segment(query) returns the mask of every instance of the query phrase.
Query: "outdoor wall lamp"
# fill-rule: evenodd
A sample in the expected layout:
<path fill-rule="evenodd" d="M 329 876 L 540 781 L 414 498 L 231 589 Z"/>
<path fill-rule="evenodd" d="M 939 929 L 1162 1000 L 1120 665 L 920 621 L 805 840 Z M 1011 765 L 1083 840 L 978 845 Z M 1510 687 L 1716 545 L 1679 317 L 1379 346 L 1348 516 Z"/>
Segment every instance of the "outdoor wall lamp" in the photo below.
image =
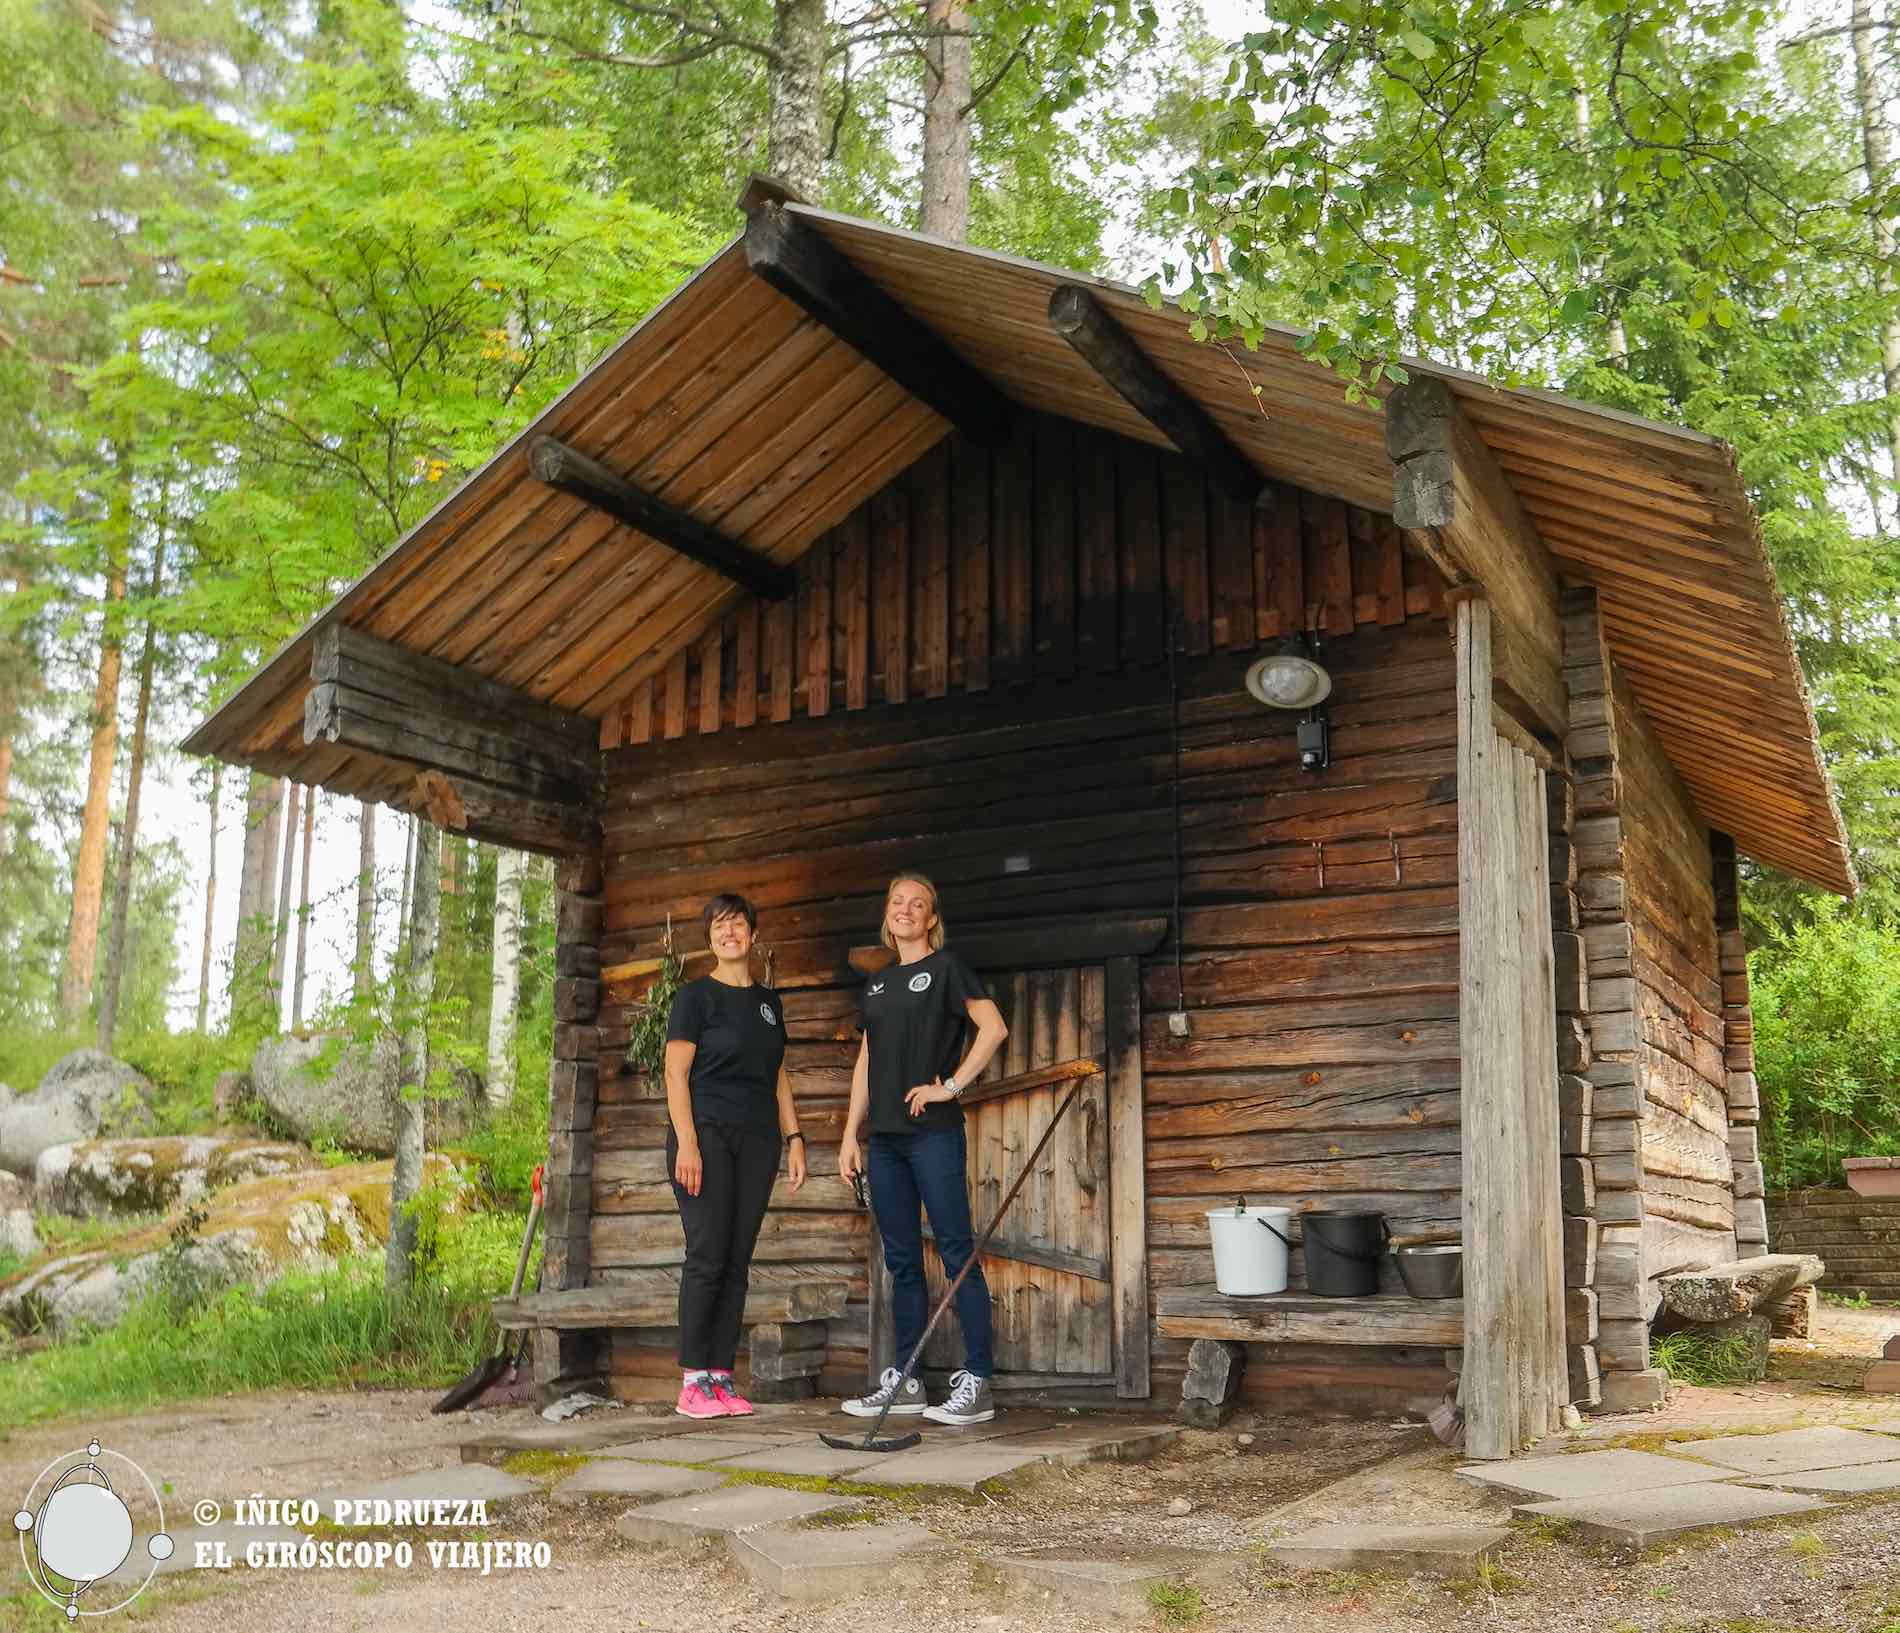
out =
<path fill-rule="evenodd" d="M 1323 770 L 1330 762 L 1329 725 L 1319 706 L 1332 694 L 1332 677 L 1318 660 L 1319 641 L 1314 631 L 1282 640 L 1271 652 L 1254 662 L 1247 671 L 1244 683 L 1249 694 L 1269 708 L 1306 713 L 1297 728 L 1297 743 L 1303 771 Z"/>

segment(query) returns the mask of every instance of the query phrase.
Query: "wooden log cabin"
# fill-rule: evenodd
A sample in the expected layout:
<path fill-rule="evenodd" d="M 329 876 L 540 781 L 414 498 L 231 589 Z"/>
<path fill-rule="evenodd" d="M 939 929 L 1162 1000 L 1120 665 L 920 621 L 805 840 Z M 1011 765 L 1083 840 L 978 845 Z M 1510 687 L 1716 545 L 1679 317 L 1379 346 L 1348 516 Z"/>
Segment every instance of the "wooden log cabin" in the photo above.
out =
<path fill-rule="evenodd" d="M 1460 1372 L 1472 1452 L 1508 1456 L 1576 1406 L 1639 1404 L 1658 1389 L 1646 1348 L 1657 1274 L 1765 1245 L 1745 967 L 1736 907 L 1737 851 L 1840 893 L 1855 880 L 1777 592 L 1730 450 L 1700 434 L 1422 364 L 1380 404 L 1358 408 L 1277 329 L 1255 349 L 1195 344 L 1182 315 L 1116 285 L 816 210 L 755 185 L 741 233 L 218 709 L 186 746 L 560 859 L 545 1288 L 516 1308 L 546 1385 L 598 1374 L 628 1397 L 664 1388 L 681 1238 L 662 1162 L 663 1099 L 625 1064 L 629 1010 L 650 983 L 665 933 L 722 887 L 753 898 L 784 1001 L 814 1181 L 767 1216 L 749 1311 L 752 1377 L 763 1392 L 855 1391 L 889 1345 L 868 1220 L 835 1175 L 857 988 L 874 962 L 886 879 L 912 865 L 940 881 L 953 941 L 984 974 L 1011 1024 L 999 1096 L 971 1109 L 974 1210 L 985 1218 L 1075 1070 L 1084 1087 L 987 1261 L 999 1317 L 999 1387 L 1083 1404 L 1172 1403 L 1197 1339 L 1245 1345 L 1244 1399 L 1382 1408 L 1430 1406 Z M 1233 1201 L 1381 1209 L 1397 1234 L 1464 1241 L 1463 1300 L 1413 1301 L 1386 1266 L 1376 1298 L 1311 1297 L 1298 1251 L 1286 1296 L 1232 1301 L 1215 1292 L 1205 1211 Z M 1255 702 L 1248 668 L 1289 641 L 1331 675 L 1322 750 L 1307 716 Z"/>

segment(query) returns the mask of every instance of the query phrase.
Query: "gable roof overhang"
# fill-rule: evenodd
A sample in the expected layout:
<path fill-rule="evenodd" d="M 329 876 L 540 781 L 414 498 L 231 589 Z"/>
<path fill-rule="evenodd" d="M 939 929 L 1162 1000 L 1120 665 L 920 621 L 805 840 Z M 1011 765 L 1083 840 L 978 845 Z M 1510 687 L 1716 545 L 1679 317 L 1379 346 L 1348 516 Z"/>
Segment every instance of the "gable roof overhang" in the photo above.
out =
<path fill-rule="evenodd" d="M 187 739 L 186 750 L 411 808 L 413 766 L 303 737 L 316 637 L 338 622 L 589 720 L 602 721 L 744 594 L 729 578 L 536 478 L 530 451 L 544 437 L 577 450 L 767 561 L 783 566 L 947 434 L 949 421 L 748 266 L 744 235 L 737 236 L 273 657 Z M 1503 472 L 1562 575 L 1596 589 L 1609 647 L 1703 818 L 1751 856 L 1830 890 L 1852 893 L 1855 875 L 1779 593 L 1732 451 L 1714 438 L 1539 390 L 1499 388 L 1466 373 L 1408 361 L 1413 376 L 1443 380 Z M 1050 324 L 1050 297 L 1061 286 L 1086 286 L 1166 378 L 1266 477 L 1389 514 L 1395 486 L 1381 410 L 1346 404 L 1338 376 L 1297 355 L 1298 330 L 1273 327 L 1255 351 L 1196 343 L 1182 314 L 1122 285 L 795 204 L 784 209 L 1012 402 L 1166 448 L 1168 439 L 1086 363 Z"/>

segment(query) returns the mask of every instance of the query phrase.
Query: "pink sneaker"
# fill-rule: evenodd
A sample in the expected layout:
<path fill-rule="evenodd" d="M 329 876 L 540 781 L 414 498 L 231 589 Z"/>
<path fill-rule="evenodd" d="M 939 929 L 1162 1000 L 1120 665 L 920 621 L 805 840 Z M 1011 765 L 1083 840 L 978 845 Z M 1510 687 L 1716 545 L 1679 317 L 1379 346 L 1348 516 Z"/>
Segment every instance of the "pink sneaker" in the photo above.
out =
<path fill-rule="evenodd" d="M 754 1415 L 754 1406 L 735 1391 L 731 1377 L 716 1375 L 711 1380 L 712 1388 L 724 1408 L 725 1415 L 736 1416 Z"/>
<path fill-rule="evenodd" d="M 696 1379 L 683 1385 L 674 1410 L 677 1415 L 695 1419 L 709 1419 L 728 1415 L 728 1410 L 707 1379 Z"/>

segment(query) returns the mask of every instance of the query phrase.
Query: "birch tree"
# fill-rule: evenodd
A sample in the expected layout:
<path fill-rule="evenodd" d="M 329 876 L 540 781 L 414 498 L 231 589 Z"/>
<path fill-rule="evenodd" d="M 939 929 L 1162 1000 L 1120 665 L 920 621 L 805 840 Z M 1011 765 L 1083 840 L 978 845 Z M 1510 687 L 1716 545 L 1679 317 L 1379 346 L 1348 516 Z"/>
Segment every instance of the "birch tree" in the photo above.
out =
<path fill-rule="evenodd" d="M 401 1063 L 394 1107 L 394 1145 L 386 1258 L 386 1286 L 393 1295 L 407 1292 L 414 1278 L 418 1228 L 410 1203 L 420 1190 L 425 1146 L 425 1097 L 430 1078 L 430 1014 L 433 1001 L 438 928 L 439 830 L 418 818 L 413 915 L 409 933 L 409 958 L 403 978 L 399 1014 Z"/>
<path fill-rule="evenodd" d="M 492 943 L 493 950 L 492 983 L 487 1054 L 486 1098 L 495 1109 L 505 1107 L 513 1096 L 516 1080 L 516 1040 L 520 974 L 524 854 L 505 848 L 498 852 Z"/>

